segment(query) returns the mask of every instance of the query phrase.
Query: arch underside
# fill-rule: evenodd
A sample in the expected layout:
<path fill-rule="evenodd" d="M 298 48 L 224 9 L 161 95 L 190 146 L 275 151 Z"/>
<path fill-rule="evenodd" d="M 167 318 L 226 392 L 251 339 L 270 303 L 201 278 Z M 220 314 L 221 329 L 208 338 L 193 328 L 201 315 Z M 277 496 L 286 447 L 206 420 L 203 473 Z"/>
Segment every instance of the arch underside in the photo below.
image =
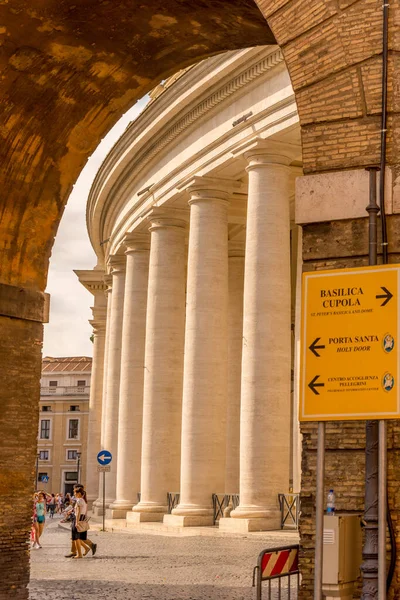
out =
<path fill-rule="evenodd" d="M 68 195 L 86 161 L 107 131 L 129 107 L 163 78 L 207 56 L 232 49 L 278 43 L 283 52 L 294 90 L 301 124 L 303 165 L 306 173 L 343 169 L 378 163 L 380 144 L 380 96 L 382 21 L 381 4 L 373 0 L 173 0 L 68 1 L 52 0 L 0 0 L 0 99 L 0 283 L 3 305 L 5 284 L 11 285 L 16 318 L 1 317 L 2 415 L 3 467 L 0 479 L 1 513 L 13 507 L 13 533 L 2 523 L 12 552 L 0 586 L 8 598 L 27 598 L 28 557 L 23 547 L 29 527 L 37 426 L 42 329 L 38 316 L 29 314 L 15 291 L 44 291 L 51 248 Z M 389 29 L 388 159 L 395 179 L 399 173 L 397 135 L 399 104 L 395 77 L 400 47 L 398 2 L 391 2 Z M 313 234 L 320 245 L 330 247 L 332 224 L 327 224 L 325 233 L 317 224 L 305 231 L 305 247 Z M 336 246 L 329 257 L 329 266 L 341 266 Z M 24 499 L 16 506 L 15 494 Z"/>

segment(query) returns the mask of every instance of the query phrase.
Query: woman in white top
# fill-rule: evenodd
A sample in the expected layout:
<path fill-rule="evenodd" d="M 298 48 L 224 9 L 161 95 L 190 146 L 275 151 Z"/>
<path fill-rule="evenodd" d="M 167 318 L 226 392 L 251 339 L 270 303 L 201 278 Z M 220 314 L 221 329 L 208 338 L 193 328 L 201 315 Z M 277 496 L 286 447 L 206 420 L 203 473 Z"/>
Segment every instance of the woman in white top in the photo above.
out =
<path fill-rule="evenodd" d="M 71 548 L 70 553 L 66 555 L 66 558 L 82 558 L 82 548 L 85 550 L 83 556 L 86 556 L 91 549 L 93 555 L 95 555 L 97 549 L 97 545 L 89 539 L 87 537 L 87 531 L 79 532 L 76 527 L 76 523 L 80 520 L 84 520 L 87 513 L 87 508 L 86 493 L 82 485 L 79 484 L 74 487 L 74 501 L 75 503 L 72 515 L 73 519 L 71 529 Z M 78 552 L 78 541 L 80 547 Z"/>
<path fill-rule="evenodd" d="M 74 517 L 72 525 L 72 540 L 75 541 L 76 555 L 72 558 L 83 558 L 82 553 L 82 548 L 81 541 L 85 542 L 87 538 L 87 531 L 79 532 L 76 526 L 79 521 L 83 521 L 86 519 L 87 509 L 87 505 L 84 499 L 84 494 L 83 489 L 79 488 L 75 492 L 75 496 L 76 500 L 74 510 Z"/>

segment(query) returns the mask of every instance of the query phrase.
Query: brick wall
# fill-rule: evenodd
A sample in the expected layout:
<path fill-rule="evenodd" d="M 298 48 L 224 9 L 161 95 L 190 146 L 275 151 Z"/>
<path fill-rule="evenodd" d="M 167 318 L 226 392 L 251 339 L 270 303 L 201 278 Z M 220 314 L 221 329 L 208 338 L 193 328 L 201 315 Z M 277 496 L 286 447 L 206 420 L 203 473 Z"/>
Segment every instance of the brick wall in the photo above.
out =
<path fill-rule="evenodd" d="M 382 2 L 375 0 L 315 0 L 308 2 L 300 0 L 256 0 L 283 51 L 295 92 L 302 130 L 304 173 L 361 166 L 378 163 L 380 146 L 381 61 L 382 41 Z M 400 0 L 391 1 L 389 15 L 389 39 L 390 57 L 389 62 L 388 109 L 391 114 L 391 131 L 395 131 L 399 126 L 400 87 L 397 82 L 400 42 L 399 25 L 400 15 Z M 398 162 L 398 135 L 391 137 L 388 142 L 388 158 L 393 164 Z"/>
<path fill-rule="evenodd" d="M 25 600 L 27 596 L 26 588 L 29 578 L 29 558 L 28 543 L 32 511 L 32 500 L 34 487 L 36 444 L 38 423 L 39 401 L 39 386 L 41 367 L 42 325 L 36 322 L 0 317 L 1 342 L 0 347 L 1 382 L 2 393 L 0 427 L 0 499 L 0 600 Z"/>

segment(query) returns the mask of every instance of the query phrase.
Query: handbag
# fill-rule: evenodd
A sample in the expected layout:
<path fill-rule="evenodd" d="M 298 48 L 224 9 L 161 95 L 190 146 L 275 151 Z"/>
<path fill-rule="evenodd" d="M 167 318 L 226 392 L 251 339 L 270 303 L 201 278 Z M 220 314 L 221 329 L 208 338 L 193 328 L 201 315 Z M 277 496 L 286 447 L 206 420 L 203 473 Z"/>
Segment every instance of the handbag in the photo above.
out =
<path fill-rule="evenodd" d="M 84 520 L 81 520 L 76 523 L 76 528 L 78 532 L 78 533 L 82 533 L 88 531 L 90 527 L 89 522 L 89 520 L 85 518 Z"/>

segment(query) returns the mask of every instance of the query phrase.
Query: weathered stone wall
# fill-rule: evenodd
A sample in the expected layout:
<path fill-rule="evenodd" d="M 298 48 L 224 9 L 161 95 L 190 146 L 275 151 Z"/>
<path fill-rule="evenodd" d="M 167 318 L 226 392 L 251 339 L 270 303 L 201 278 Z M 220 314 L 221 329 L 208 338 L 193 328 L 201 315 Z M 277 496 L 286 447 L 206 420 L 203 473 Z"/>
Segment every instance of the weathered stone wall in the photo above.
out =
<path fill-rule="evenodd" d="M 354 422 L 343 421 L 326 423 L 326 453 L 325 498 L 331 486 L 335 489 L 337 510 L 363 512 L 364 508 L 365 438 L 365 421 Z M 368 265 L 368 218 L 303 226 L 303 254 L 305 271 L 364 266 Z M 300 528 L 302 550 L 301 555 L 302 585 L 299 600 L 309 600 L 313 593 L 313 573 L 315 538 L 316 459 L 317 453 L 317 423 L 302 423 L 301 430 L 303 436 L 302 447 L 301 521 Z M 400 423 L 396 421 L 388 421 L 388 493 L 390 508 L 398 542 L 398 555 L 397 566 L 389 598 L 400 598 L 399 568 L 400 564 L 400 499 L 399 492 L 400 470 Z M 388 220 L 388 231 L 390 243 L 390 263 L 400 263 L 400 241 L 397 233 L 400 229 L 400 216 L 390 216 Z"/>
<path fill-rule="evenodd" d="M 5 317 L 0 317 L 1 340 L 0 345 L 1 387 L 0 450 L 1 461 L 0 470 L 0 497 L 1 501 L 0 520 L 0 600 L 10 600 L 27 598 L 26 586 L 29 578 L 29 558 L 28 543 L 32 512 L 32 496 L 34 488 L 36 445 L 38 423 L 41 364 L 42 335 L 43 327 L 41 323 Z"/>

